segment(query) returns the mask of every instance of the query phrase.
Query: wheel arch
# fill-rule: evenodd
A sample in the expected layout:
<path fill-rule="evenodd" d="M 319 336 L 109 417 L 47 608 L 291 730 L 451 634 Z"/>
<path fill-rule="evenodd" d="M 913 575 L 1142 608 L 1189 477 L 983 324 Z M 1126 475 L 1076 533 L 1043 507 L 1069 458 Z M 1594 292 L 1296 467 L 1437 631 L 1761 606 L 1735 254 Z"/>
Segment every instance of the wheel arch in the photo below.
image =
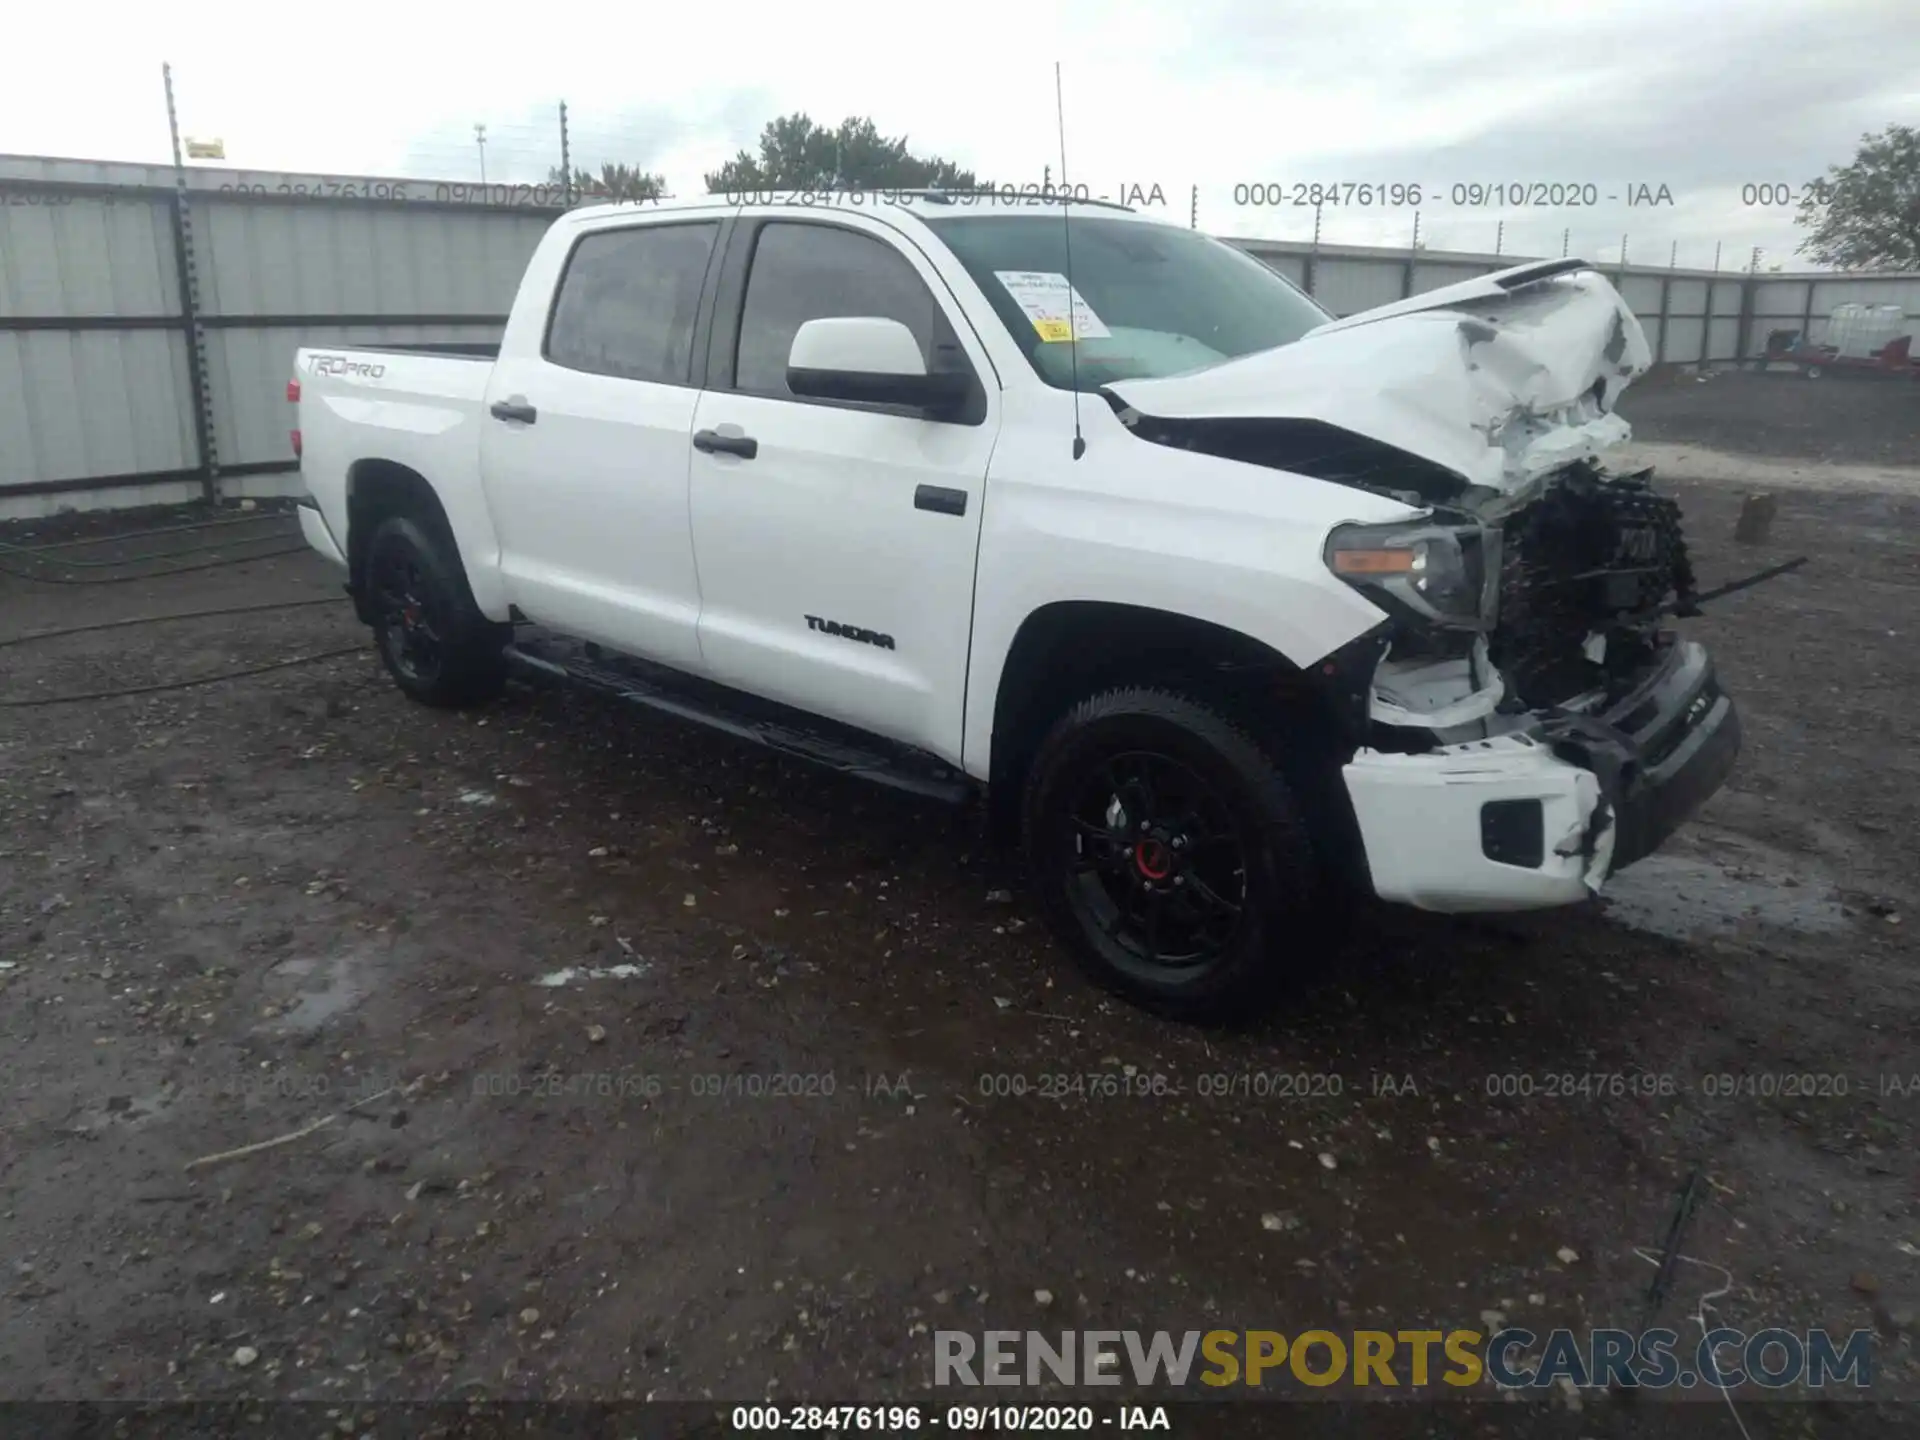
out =
<path fill-rule="evenodd" d="M 1315 812 L 1331 811 L 1327 836 L 1344 852 L 1349 833 L 1358 838 L 1338 770 L 1364 737 L 1371 675 L 1384 645 L 1372 633 L 1305 668 L 1266 643 L 1225 625 L 1156 608 L 1101 601 L 1062 601 L 1044 605 L 1027 616 L 1016 632 L 1000 670 L 994 698 L 987 781 L 990 825 L 996 838 L 1009 842 L 1018 831 L 1020 798 L 1027 771 L 1048 728 L 1078 701 L 1100 690 L 1122 685 L 1157 685 L 1177 689 L 1222 709 L 1270 743 Z"/>
<path fill-rule="evenodd" d="M 453 543 L 457 558 L 458 547 L 448 513 L 433 485 L 416 469 L 396 461 L 372 458 L 354 462 L 346 476 L 348 587 L 359 618 L 364 624 L 373 622 L 365 582 L 368 549 L 374 532 L 390 516 L 408 515 L 431 526 Z"/>

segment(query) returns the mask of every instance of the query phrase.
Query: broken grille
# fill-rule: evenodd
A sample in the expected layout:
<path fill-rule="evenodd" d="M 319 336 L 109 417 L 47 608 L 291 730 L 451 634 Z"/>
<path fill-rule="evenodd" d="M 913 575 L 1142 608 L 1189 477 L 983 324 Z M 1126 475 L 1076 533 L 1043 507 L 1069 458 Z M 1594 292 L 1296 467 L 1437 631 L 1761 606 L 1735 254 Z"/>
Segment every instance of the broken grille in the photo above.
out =
<path fill-rule="evenodd" d="M 1528 707 L 1561 704 L 1631 670 L 1663 613 L 1686 610 L 1695 590 L 1677 502 L 1650 490 L 1647 472 L 1614 478 L 1587 466 L 1571 468 L 1542 498 L 1505 521 L 1498 624 L 1491 638 L 1491 655 Z M 1601 660 L 1595 661 L 1585 649 L 1595 632 L 1606 638 Z"/>

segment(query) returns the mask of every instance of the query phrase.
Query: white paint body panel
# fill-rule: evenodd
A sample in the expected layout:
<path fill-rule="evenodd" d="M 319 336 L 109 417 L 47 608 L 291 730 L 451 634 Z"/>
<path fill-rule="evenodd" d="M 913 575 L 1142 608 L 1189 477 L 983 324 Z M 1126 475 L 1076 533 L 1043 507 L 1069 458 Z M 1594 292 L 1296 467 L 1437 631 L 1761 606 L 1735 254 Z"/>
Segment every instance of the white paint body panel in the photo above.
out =
<path fill-rule="evenodd" d="M 331 535 L 347 538 L 351 472 L 356 462 L 378 459 L 401 465 L 431 479 L 452 527 L 477 603 L 491 618 L 505 619 L 509 601 L 500 583 L 497 540 L 491 511 L 479 482 L 480 428 L 490 366 L 479 360 L 413 354 L 301 348 L 296 354 L 295 375 L 302 387 L 299 418 L 303 441 L 301 475 L 308 494 L 317 502 Z M 379 374 L 317 374 L 314 363 L 324 357 L 347 357 L 381 367 Z"/>
<path fill-rule="evenodd" d="M 580 210 L 556 222 L 527 269 L 496 365 L 356 350 L 380 375 L 313 374 L 311 350 L 300 352 L 306 483 L 322 512 L 302 526 L 323 553 L 347 533 L 347 475 L 357 460 L 391 460 L 427 477 L 447 510 L 477 602 L 496 620 L 517 604 L 531 620 L 850 723 L 928 751 L 982 780 L 990 773 L 999 678 L 1023 625 L 1051 605 L 1094 601 L 1170 612 L 1240 631 L 1305 668 L 1378 624 L 1382 612 L 1327 570 L 1322 549 L 1333 526 L 1413 518 L 1408 505 L 1357 489 L 1140 441 L 1098 395 L 1079 398 L 1084 455 L 1074 459 L 1075 397 L 1042 384 L 968 273 L 907 207 L 833 218 L 892 244 L 926 280 L 988 390 L 986 423 L 974 426 L 558 371 L 539 355 L 551 299 L 573 239 L 592 228 L 742 211 L 697 207 Z M 1647 361 L 1645 339 L 1606 281 L 1583 274 L 1508 292 L 1481 279 L 1320 328 L 1294 344 L 1186 375 L 1110 386 L 1123 401 L 1153 416 L 1315 418 L 1374 437 L 1503 491 L 1625 432 L 1587 397 L 1597 382 L 1608 401 Z M 1483 859 L 1477 823 L 1484 800 L 1535 797 L 1545 802 L 1550 847 L 1584 828 L 1600 793 L 1593 775 L 1511 736 L 1414 757 L 1361 751 L 1344 770 L 1377 888 L 1385 898 L 1437 909 L 1519 909 L 1575 901 L 1605 877 L 1609 853 L 1524 870 Z M 692 448 L 698 428 L 756 438 L 754 460 Z M 892 646 L 856 642 L 808 625 L 806 615 L 885 630 Z M 921 483 L 963 492 L 962 517 L 914 507 Z M 532 428 L 490 419 L 490 402 L 524 397 L 540 410 Z M 818 219 L 816 208 L 766 206 L 751 213 Z M 832 326 L 808 341 L 832 350 Z"/>
<path fill-rule="evenodd" d="M 296 508 L 303 537 L 309 546 L 331 564 L 343 570 L 347 568 L 347 559 L 327 527 L 321 513 L 316 509 L 302 505 Z"/>
<path fill-rule="evenodd" d="M 1641 325 L 1609 282 L 1593 273 L 1580 271 L 1508 291 L 1487 276 L 1324 325 L 1295 343 L 1185 375 L 1120 382 L 1107 388 L 1144 414 L 1169 418 L 1298 418 L 1324 421 L 1444 465 L 1476 485 L 1509 493 L 1572 461 L 1596 456 L 1631 437 L 1627 424 L 1611 411 L 1620 391 L 1652 363 Z"/>
<path fill-rule="evenodd" d="M 1609 827 L 1590 860 L 1555 850 L 1584 833 L 1602 793 L 1595 774 L 1558 758 L 1522 737 L 1504 737 L 1411 756 L 1363 750 L 1344 768 L 1344 777 L 1364 841 L 1375 890 L 1384 899 L 1435 911 L 1466 912 L 1544 908 L 1578 901 L 1599 888 L 1608 873 L 1614 841 Z M 1545 863 L 1536 870 L 1488 860 L 1481 849 L 1480 810 L 1487 801 L 1540 799 L 1547 838 Z"/>

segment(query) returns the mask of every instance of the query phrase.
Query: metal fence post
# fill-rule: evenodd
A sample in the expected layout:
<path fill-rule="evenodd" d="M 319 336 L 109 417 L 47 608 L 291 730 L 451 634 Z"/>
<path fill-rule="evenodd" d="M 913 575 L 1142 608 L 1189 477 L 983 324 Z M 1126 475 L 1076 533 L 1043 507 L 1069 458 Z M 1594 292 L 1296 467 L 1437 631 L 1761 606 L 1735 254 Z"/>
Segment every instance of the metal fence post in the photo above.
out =
<path fill-rule="evenodd" d="M 1415 210 L 1413 232 L 1409 251 L 1404 265 L 1402 279 L 1402 298 L 1412 297 L 1415 274 L 1415 267 L 1420 235 L 1420 212 Z"/>
<path fill-rule="evenodd" d="M 571 209 L 574 203 L 573 172 L 571 164 L 567 104 L 563 99 L 558 106 L 560 149 L 564 208 Z"/>
<path fill-rule="evenodd" d="M 1734 351 L 1735 368 L 1744 370 L 1752 337 L 1752 324 L 1756 305 L 1757 269 L 1761 252 L 1759 247 L 1754 247 L 1749 270 L 1740 280 L 1741 298 Z"/>
<path fill-rule="evenodd" d="M 1662 277 L 1656 341 L 1654 355 L 1654 363 L 1665 363 L 1665 344 L 1668 326 L 1672 277 L 1671 273 L 1677 259 L 1677 241 L 1674 241 L 1670 253 L 1668 274 Z"/>
<path fill-rule="evenodd" d="M 1320 202 L 1316 202 L 1315 207 L 1313 236 L 1310 249 L 1303 265 L 1303 290 L 1311 297 L 1315 296 L 1318 251 L 1321 237 L 1322 207 Z"/>
<path fill-rule="evenodd" d="M 219 470 L 204 329 L 200 317 L 200 301 L 190 205 L 170 65 L 163 62 L 163 82 L 174 172 L 172 227 L 178 283 L 181 293 L 182 319 L 188 350 L 188 371 L 194 407 L 195 436 L 199 453 L 204 499 L 210 502 L 219 499 Z"/>

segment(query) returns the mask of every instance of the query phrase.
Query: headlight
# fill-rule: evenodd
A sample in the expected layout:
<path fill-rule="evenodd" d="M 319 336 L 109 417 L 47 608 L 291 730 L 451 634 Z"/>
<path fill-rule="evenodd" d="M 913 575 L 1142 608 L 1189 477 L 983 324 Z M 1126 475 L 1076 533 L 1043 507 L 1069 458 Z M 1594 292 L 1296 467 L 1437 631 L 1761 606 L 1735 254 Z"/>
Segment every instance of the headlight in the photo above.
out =
<path fill-rule="evenodd" d="M 1335 575 L 1365 592 L 1389 611 L 1407 611 L 1428 622 L 1451 628 L 1486 630 L 1495 623 L 1499 532 L 1477 525 L 1455 525 L 1416 521 L 1383 525 L 1344 525 L 1333 530 L 1326 545 L 1325 561 Z"/>

